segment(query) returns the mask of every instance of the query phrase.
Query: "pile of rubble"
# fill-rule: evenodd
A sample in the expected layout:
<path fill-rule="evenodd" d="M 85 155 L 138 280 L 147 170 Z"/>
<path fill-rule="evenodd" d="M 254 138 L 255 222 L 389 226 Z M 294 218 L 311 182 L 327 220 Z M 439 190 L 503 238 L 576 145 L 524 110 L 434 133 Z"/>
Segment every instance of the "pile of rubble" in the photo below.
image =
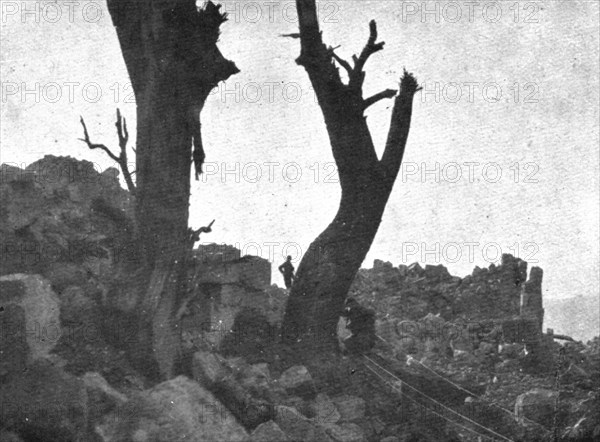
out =
<path fill-rule="evenodd" d="M 116 168 L 99 173 L 86 161 L 48 156 L 24 169 L 3 165 L 0 187 L 0 239 L 2 247 L 0 285 L 0 392 L 2 415 L 0 441 L 112 441 L 234 440 L 246 441 L 338 441 L 468 440 L 443 419 L 409 408 L 406 400 L 374 380 L 355 357 L 313 361 L 307 366 L 280 344 L 279 329 L 287 292 L 270 283 L 271 264 L 257 257 L 242 257 L 236 248 L 211 245 L 197 248 L 188 270 L 192 289 L 177 313 L 184 342 L 180 376 L 156 385 L 132 366 L 127 349 L 142 345 L 128 316 L 134 303 L 114 270 L 116 261 L 136 259 L 130 243 L 132 236 L 131 197 L 119 184 Z M 525 440 L 544 440 L 550 432 L 563 440 L 592 440 L 599 437 L 600 340 L 584 344 L 543 330 L 542 271 L 534 267 L 527 278 L 527 263 L 505 254 L 500 265 L 476 270 L 465 278 L 454 277 L 442 266 L 398 266 L 376 261 L 373 269 L 361 269 L 349 294 L 377 312 L 378 343 L 374 351 L 391 366 L 399 367 L 437 398 L 459 392 L 461 410 L 493 430 Z M 348 332 L 340 321 L 340 337 Z"/>
<path fill-rule="evenodd" d="M 527 440 L 551 440 L 555 432 L 563 440 L 589 440 L 600 437 L 600 419 L 596 415 L 600 398 L 600 357 L 597 338 L 587 344 L 575 341 L 567 336 L 557 335 L 550 329 L 543 333 L 542 270 L 533 266 L 527 281 L 527 262 L 504 254 L 501 265 L 483 269 L 476 268 L 472 275 L 462 278 L 454 277 L 442 266 L 426 266 L 424 270 L 417 264 L 396 267 L 376 260 L 372 269 L 360 269 L 350 293 L 361 302 L 377 312 L 377 332 L 380 338 L 378 345 L 380 354 L 405 363 L 423 373 L 452 384 L 474 386 L 469 405 L 478 419 L 493 427 L 502 421 L 497 413 L 488 411 L 492 404 L 523 424 Z"/>
<path fill-rule="evenodd" d="M 121 382 L 108 382 L 102 373 L 92 371 L 76 374 L 68 366 L 68 361 L 55 353 L 59 339 L 61 302 L 49 282 L 40 276 L 20 274 L 0 277 L 3 329 L 0 347 L 2 366 L 0 382 L 3 416 L 2 440 L 41 440 L 56 441 L 83 440 L 116 441 L 124 440 L 157 441 L 192 440 L 270 441 L 301 440 L 326 441 L 366 441 L 366 436 L 358 423 L 365 419 L 365 401 L 358 397 L 340 394 L 330 397 L 320 390 L 305 366 L 295 366 L 273 373 L 266 362 L 251 364 L 239 357 L 224 358 L 215 352 L 193 352 L 191 373 L 153 386 L 149 385 L 142 375 L 132 370 Z M 81 336 L 82 340 L 94 338 Z"/>
<path fill-rule="evenodd" d="M 94 164 L 86 161 L 79 161 L 69 157 L 56 157 L 49 155 L 23 169 L 3 163 L 0 180 L 0 244 L 2 248 L 2 274 L 8 274 L 28 272 L 42 275 L 50 281 L 54 289 L 60 293 L 70 285 L 85 285 L 90 281 L 92 286 L 105 279 L 116 259 L 127 259 L 127 242 L 131 237 L 132 224 L 131 219 L 132 207 L 130 195 L 119 184 L 117 169 L 110 168 L 100 173 L 94 169 Z"/>

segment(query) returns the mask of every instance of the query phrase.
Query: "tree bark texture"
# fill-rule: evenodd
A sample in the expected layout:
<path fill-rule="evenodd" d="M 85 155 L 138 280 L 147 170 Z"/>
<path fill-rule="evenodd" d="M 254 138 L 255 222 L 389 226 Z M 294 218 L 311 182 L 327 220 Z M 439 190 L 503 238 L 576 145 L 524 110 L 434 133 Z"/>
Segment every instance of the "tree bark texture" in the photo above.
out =
<path fill-rule="evenodd" d="M 138 244 L 143 262 L 139 288 L 140 336 L 152 342 L 152 349 L 162 377 L 171 377 L 179 341 L 174 309 L 177 299 L 177 291 L 185 290 L 184 271 L 186 258 L 189 252 L 188 224 L 191 168 L 193 157 L 197 175 L 201 170 L 204 154 L 201 138 L 199 114 L 209 93 L 218 83 L 238 72 L 234 63 L 225 59 L 217 47 L 220 26 L 227 18 L 211 1 L 201 9 L 197 8 L 195 0 L 107 0 L 110 13 L 117 32 L 121 48 L 136 98 L 137 112 L 136 187 L 135 212 L 138 229 Z"/>

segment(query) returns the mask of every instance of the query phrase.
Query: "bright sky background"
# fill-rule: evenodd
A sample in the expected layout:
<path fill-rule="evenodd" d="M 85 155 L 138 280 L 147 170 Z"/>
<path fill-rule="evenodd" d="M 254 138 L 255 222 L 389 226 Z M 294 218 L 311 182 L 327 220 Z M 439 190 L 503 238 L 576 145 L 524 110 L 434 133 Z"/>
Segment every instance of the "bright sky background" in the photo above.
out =
<path fill-rule="evenodd" d="M 395 263 L 442 263 L 459 277 L 498 260 L 497 250 L 519 256 L 544 269 L 544 293 L 549 299 L 579 295 L 599 296 L 599 137 L 598 128 L 599 68 L 598 1 L 493 2 L 433 2 L 419 2 L 379 1 L 321 1 L 319 5 L 325 40 L 345 58 L 360 51 L 368 35 L 368 20 L 376 19 L 385 48 L 367 63 L 366 96 L 396 85 L 403 68 L 411 70 L 429 93 L 417 95 L 403 171 L 397 182 L 365 266 L 377 258 Z M 197 228 L 215 218 L 214 232 L 202 240 L 234 244 L 251 254 L 259 254 L 279 264 L 285 254 L 303 250 L 332 221 L 340 197 L 339 185 L 327 178 L 334 165 L 323 121 L 305 72 L 293 62 L 299 53 L 299 41 L 278 34 L 298 32 L 293 2 L 224 2 L 231 19 L 223 26 L 220 48 L 242 70 L 211 96 L 201 117 L 209 174 L 203 182 L 192 182 L 191 225 Z M 101 170 L 112 165 L 103 153 L 89 151 L 80 141 L 79 114 L 85 116 L 93 141 L 118 147 L 114 129 L 115 109 L 118 105 L 135 131 L 135 107 L 115 32 L 103 1 L 39 2 L 19 2 L 1 0 L 2 161 L 27 165 L 46 154 L 67 155 L 96 162 Z M 391 99 L 373 106 L 366 114 L 380 153 L 389 125 Z M 235 171 L 222 176 L 224 168 Z"/>

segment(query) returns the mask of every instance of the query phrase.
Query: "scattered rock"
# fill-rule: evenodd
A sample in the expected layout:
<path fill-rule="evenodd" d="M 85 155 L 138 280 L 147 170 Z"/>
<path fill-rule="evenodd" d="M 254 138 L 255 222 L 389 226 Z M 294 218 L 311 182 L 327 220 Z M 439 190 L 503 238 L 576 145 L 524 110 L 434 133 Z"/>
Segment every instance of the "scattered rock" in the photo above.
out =
<path fill-rule="evenodd" d="M 332 400 L 329 397 L 329 396 L 323 393 L 319 393 L 312 404 L 312 413 L 316 422 L 323 425 L 334 424 L 340 420 L 341 416 Z"/>
<path fill-rule="evenodd" d="M 305 366 L 297 365 L 291 367 L 282 373 L 278 381 L 279 385 L 285 389 L 289 394 L 297 394 L 304 397 L 315 393 L 315 389 L 313 380 L 308 370 Z"/>
<path fill-rule="evenodd" d="M 366 442 L 366 438 L 364 432 L 361 427 L 354 423 L 345 422 L 340 424 L 331 424 L 326 426 L 326 432 L 330 437 L 333 441 L 340 442 Z"/>
<path fill-rule="evenodd" d="M 286 435 L 276 423 L 272 421 L 268 421 L 259 425 L 251 434 L 250 438 L 251 442 L 285 442 L 290 440 Z"/>
<path fill-rule="evenodd" d="M 576 383 L 581 385 L 585 385 L 590 379 L 590 375 L 582 368 L 575 363 L 571 363 L 566 371 L 562 374 L 561 381 L 565 383 Z"/>
<path fill-rule="evenodd" d="M 424 270 L 417 261 L 414 263 L 408 266 L 407 271 L 407 275 L 410 276 L 416 277 L 420 277 L 424 275 Z"/>
<path fill-rule="evenodd" d="M 61 442 L 73 440 L 90 440 L 87 432 L 88 412 L 88 396 L 83 382 L 70 374 L 44 360 L 38 360 L 30 365 L 25 371 L 10 378 L 10 382 L 0 385 L 0 407 L 2 411 L 2 426 L 9 430 L 17 433 L 27 440 L 41 440 L 51 442 Z"/>
<path fill-rule="evenodd" d="M 514 359 L 518 358 L 523 349 L 523 345 L 517 344 L 504 344 L 499 347 L 498 353 L 500 357 L 507 359 Z"/>
<path fill-rule="evenodd" d="M 360 397 L 348 395 L 340 395 L 332 398 L 332 401 L 335 405 L 340 415 L 340 421 L 347 422 L 360 419 L 365 416 L 366 405 L 365 401 Z"/>
<path fill-rule="evenodd" d="M 375 259 L 373 263 L 373 269 L 376 270 L 389 270 L 393 268 L 393 267 L 392 263 L 383 261 L 378 259 Z"/>
<path fill-rule="evenodd" d="M 217 382 L 221 380 L 229 374 L 222 358 L 214 353 L 208 352 L 196 352 L 193 357 L 193 375 L 195 380 L 206 387 L 209 388 Z"/>
<path fill-rule="evenodd" d="M 199 442 L 223 440 L 235 442 L 247 440 L 248 434 L 227 409 L 209 392 L 193 381 L 183 376 L 162 383 L 137 395 L 115 411 L 107 416 L 99 431 L 107 441 L 120 441 L 125 440 L 163 442 L 182 441 Z"/>
<path fill-rule="evenodd" d="M 72 158 L 48 155 L 23 169 L 2 165 L 2 179 L 0 183 L 0 205 L 3 209 L 3 215 L 0 220 L 0 232 L 5 250 L 0 274 L 32 273 L 44 275 L 58 292 L 70 285 L 83 285 L 90 275 L 97 276 L 86 264 L 87 258 L 99 258 L 110 265 L 111 259 L 110 253 L 118 248 L 121 241 L 127 238 L 132 227 L 130 217 L 133 207 L 129 193 L 120 186 L 118 178 L 111 174 L 95 172 L 93 163 Z M 113 215 L 107 216 L 107 210 L 98 210 L 100 205 L 110 206 L 105 202 L 109 200 Z"/>
<path fill-rule="evenodd" d="M 304 442 L 327 442 L 331 441 L 323 429 L 307 418 L 303 416 L 294 408 L 283 406 L 276 406 L 276 417 L 275 422 L 285 433 L 291 441 Z"/>
<path fill-rule="evenodd" d="M 241 371 L 242 372 L 238 375 L 240 380 L 241 385 L 247 388 L 268 388 L 271 379 L 270 376 L 270 372 L 267 363 L 260 363 L 258 364 L 248 365 L 246 369 Z"/>
<path fill-rule="evenodd" d="M 285 406 L 295 409 L 303 415 L 309 418 L 314 417 L 314 410 L 308 402 L 302 398 L 298 396 L 284 396 L 277 404 Z"/>
<path fill-rule="evenodd" d="M 429 280 L 439 282 L 439 281 L 448 280 L 452 278 L 452 277 L 448 271 L 443 265 L 440 264 L 436 266 L 430 265 L 426 265 L 424 271 L 424 276 Z"/>
<path fill-rule="evenodd" d="M 513 359 L 507 359 L 507 360 L 500 362 L 495 365 L 495 368 L 496 372 L 501 373 L 510 373 L 514 372 L 518 370 L 520 366 L 520 364 L 519 360 Z"/>
<path fill-rule="evenodd" d="M 100 418 L 125 403 L 128 397 L 111 387 L 105 379 L 98 373 L 93 373 L 86 373 L 81 379 L 87 391 L 88 397 L 89 420 L 92 424 L 100 422 Z"/>
<path fill-rule="evenodd" d="M 522 424 L 526 418 L 545 426 L 552 426 L 556 403 L 558 397 L 558 393 L 554 391 L 536 388 L 518 396 L 515 405 L 515 415 Z"/>
<path fill-rule="evenodd" d="M 61 335 L 60 321 L 59 317 L 60 311 L 59 298 L 52 290 L 48 281 L 38 275 L 17 274 L 0 277 L 0 304 L 5 308 L 0 314 L 0 326 L 2 330 L 0 337 L 0 349 L 2 356 L 0 366 L 4 373 L 16 373 L 22 370 L 28 361 L 47 357 L 58 341 Z"/>
<path fill-rule="evenodd" d="M 220 309 L 219 315 L 223 315 L 227 310 L 230 314 L 231 321 L 225 321 L 231 330 L 225 334 L 220 344 L 220 351 L 227 356 L 242 356 L 250 363 L 259 363 L 265 361 L 265 351 L 272 345 L 275 340 L 274 328 L 269 322 L 265 314 L 255 308 L 242 308 L 238 305 L 215 308 Z M 247 295 L 242 291 L 239 296 L 242 298 Z"/>

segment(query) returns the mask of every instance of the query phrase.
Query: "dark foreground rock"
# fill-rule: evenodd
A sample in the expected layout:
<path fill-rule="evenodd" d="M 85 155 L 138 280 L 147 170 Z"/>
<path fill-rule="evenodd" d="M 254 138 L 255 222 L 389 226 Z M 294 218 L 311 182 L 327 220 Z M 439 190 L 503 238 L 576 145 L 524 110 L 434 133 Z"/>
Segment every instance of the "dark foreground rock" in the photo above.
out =
<path fill-rule="evenodd" d="M 278 406 L 276 410 L 276 417 L 275 421 L 279 427 L 283 430 L 291 441 L 298 442 L 302 441 L 311 442 L 330 442 L 331 440 L 325 430 L 304 416 L 294 408 L 283 406 Z"/>
<path fill-rule="evenodd" d="M 60 306 L 58 297 L 53 291 L 48 281 L 38 275 L 16 274 L 0 277 L 0 304 L 3 308 L 0 312 L 0 325 L 1 329 L 0 338 L 0 374 L 4 376 L 10 373 L 16 373 L 22 371 L 26 364 L 31 361 L 42 358 L 46 358 L 57 343 L 61 333 L 59 316 L 60 312 Z"/>
<path fill-rule="evenodd" d="M 6 383 L 0 385 L 0 399 L 3 419 L 2 426 L 7 430 L 18 434 L 25 440 L 42 440 L 50 442 L 84 441 L 93 440 L 92 434 L 88 431 L 88 397 L 86 388 L 83 382 L 47 361 L 41 360 L 30 365 L 23 373 L 11 376 Z"/>
<path fill-rule="evenodd" d="M 97 428 L 105 442 L 145 441 L 162 442 L 185 441 L 195 442 L 232 441 L 247 441 L 248 434 L 227 409 L 208 391 L 195 382 L 185 377 L 181 376 L 160 384 L 151 389 L 138 394 L 105 418 L 103 424 Z"/>

